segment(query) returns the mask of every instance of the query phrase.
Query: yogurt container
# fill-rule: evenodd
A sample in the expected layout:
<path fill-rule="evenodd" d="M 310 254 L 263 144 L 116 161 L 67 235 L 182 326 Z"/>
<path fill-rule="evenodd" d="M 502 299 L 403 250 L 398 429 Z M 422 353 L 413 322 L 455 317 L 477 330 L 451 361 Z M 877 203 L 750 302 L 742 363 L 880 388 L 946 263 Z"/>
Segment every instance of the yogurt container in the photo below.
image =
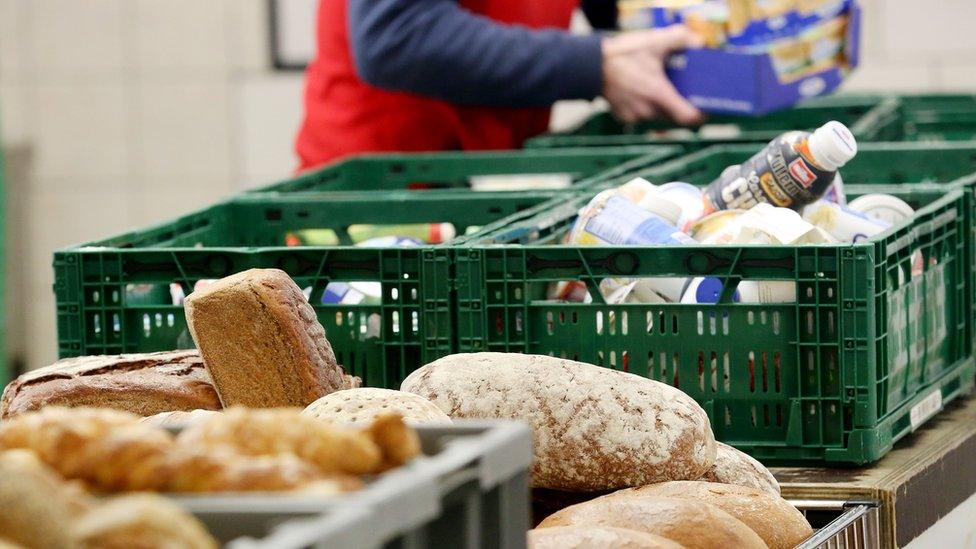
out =
<path fill-rule="evenodd" d="M 904 201 L 894 196 L 883 194 L 867 194 L 851 201 L 848 205 L 850 209 L 886 222 L 892 225 L 898 224 L 914 215 L 914 209 Z"/>
<path fill-rule="evenodd" d="M 691 227 L 704 213 L 703 192 L 697 187 L 685 182 L 672 182 L 657 187 L 658 195 L 680 206 L 681 212 L 676 224 L 678 228 L 687 233 Z"/>
<path fill-rule="evenodd" d="M 892 226 L 889 222 L 881 220 L 844 206 L 824 200 L 820 200 L 803 208 L 803 219 L 824 230 L 839 242 L 857 243 L 883 231 Z"/>
<path fill-rule="evenodd" d="M 691 236 L 697 241 L 702 242 L 718 232 L 729 222 L 747 211 L 745 210 L 734 209 L 732 210 L 720 210 L 703 217 L 697 221 L 691 226 L 690 231 Z"/>

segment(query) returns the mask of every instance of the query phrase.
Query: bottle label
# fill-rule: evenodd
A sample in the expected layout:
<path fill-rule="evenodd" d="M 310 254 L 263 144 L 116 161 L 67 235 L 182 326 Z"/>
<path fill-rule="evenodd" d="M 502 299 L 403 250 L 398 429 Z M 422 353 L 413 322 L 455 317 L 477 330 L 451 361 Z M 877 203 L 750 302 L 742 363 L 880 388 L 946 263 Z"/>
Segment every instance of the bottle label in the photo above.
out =
<path fill-rule="evenodd" d="M 694 244 L 691 238 L 659 217 L 644 210 L 623 197 L 615 196 L 607 201 L 602 211 L 587 221 L 584 231 L 602 242 L 613 245 L 639 245 L 658 244 L 675 245 Z"/>
<path fill-rule="evenodd" d="M 824 171 L 808 160 L 797 150 L 808 134 L 801 132 L 789 132 L 769 144 L 758 153 L 735 169 L 728 168 L 705 191 L 707 201 L 715 210 L 730 209 L 748 209 L 759 203 L 768 203 L 778 207 L 798 208 L 819 198 L 833 182 L 835 172 Z"/>

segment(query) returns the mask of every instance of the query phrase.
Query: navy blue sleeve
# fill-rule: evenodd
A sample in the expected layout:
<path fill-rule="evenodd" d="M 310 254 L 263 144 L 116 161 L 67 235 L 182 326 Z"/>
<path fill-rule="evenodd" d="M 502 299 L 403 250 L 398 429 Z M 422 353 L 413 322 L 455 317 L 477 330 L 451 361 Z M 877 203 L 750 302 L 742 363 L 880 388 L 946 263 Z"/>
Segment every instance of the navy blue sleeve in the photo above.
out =
<path fill-rule="evenodd" d="M 410 92 L 461 104 L 518 107 L 547 106 L 561 99 L 592 99 L 602 90 L 602 55 L 599 36 L 575 36 L 559 30 L 530 30 L 525 27 L 501 24 L 462 8 L 456 0 L 349 0 L 349 25 L 353 56 L 361 78 L 369 84 L 385 89 Z"/>
<path fill-rule="evenodd" d="M 617 29 L 618 25 L 618 12 L 616 0 L 581 0 L 580 6 L 590 24 L 594 29 L 605 30 Z"/>

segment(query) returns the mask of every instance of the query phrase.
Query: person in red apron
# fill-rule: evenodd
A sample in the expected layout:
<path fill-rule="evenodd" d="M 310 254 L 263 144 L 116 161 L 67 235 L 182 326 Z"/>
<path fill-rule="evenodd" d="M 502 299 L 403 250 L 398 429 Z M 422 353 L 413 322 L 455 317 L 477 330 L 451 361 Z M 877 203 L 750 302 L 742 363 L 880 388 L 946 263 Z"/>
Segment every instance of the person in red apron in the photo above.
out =
<path fill-rule="evenodd" d="M 617 117 L 630 122 L 664 113 L 680 123 L 695 123 L 702 115 L 675 90 L 664 74 L 664 60 L 673 51 L 700 46 L 699 38 L 682 26 L 603 37 L 598 34 L 583 36 L 566 33 L 574 10 L 579 6 L 597 29 L 616 25 L 615 0 L 568 0 L 320 0 L 317 24 L 318 55 L 308 67 L 305 94 L 305 118 L 295 143 L 302 171 L 348 155 L 366 152 L 511 149 L 548 128 L 550 107 L 558 99 L 590 99 L 603 94 Z"/>

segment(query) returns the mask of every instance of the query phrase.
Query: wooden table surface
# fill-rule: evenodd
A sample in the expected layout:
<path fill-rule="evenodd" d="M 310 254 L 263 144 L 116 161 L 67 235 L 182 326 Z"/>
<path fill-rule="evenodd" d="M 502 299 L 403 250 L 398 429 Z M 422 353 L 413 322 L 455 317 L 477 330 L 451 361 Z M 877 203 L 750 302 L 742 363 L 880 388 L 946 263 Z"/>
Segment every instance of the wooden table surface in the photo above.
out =
<path fill-rule="evenodd" d="M 880 536 L 883 547 L 904 546 L 976 492 L 976 397 L 968 396 L 954 402 L 914 433 L 899 441 L 891 452 L 875 464 L 865 467 L 829 468 L 772 468 L 782 486 L 783 496 L 789 499 L 875 500 L 880 502 Z"/>

